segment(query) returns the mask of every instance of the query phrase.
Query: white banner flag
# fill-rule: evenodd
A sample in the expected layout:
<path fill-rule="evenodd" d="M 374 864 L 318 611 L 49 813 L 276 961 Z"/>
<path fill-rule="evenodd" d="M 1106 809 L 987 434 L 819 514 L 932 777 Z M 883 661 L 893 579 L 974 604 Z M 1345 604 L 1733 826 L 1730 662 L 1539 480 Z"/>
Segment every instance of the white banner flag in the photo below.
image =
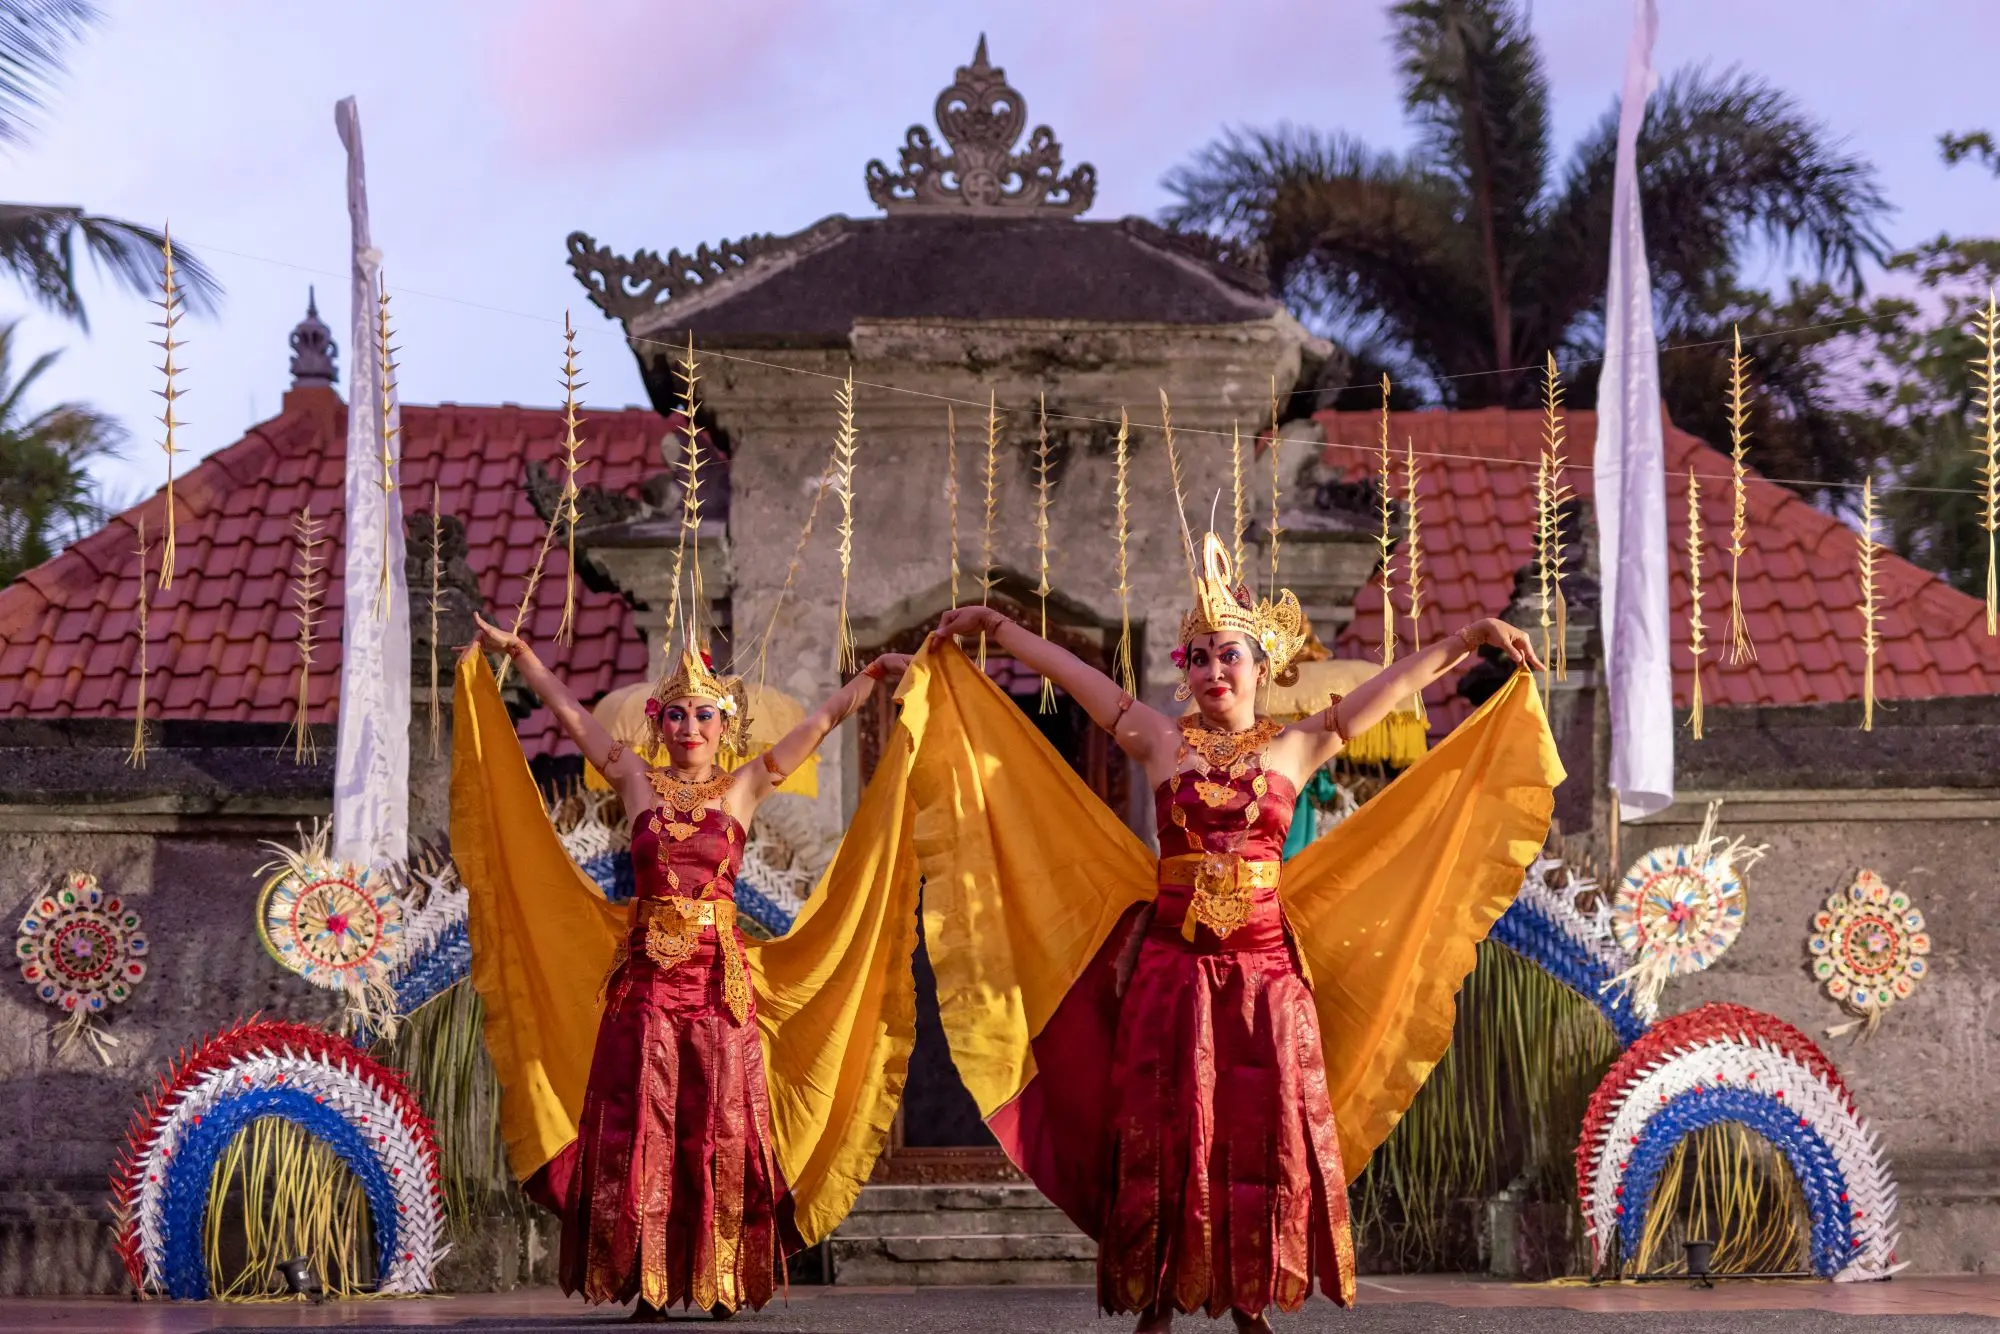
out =
<path fill-rule="evenodd" d="M 1611 727 L 1609 782 L 1618 792 L 1623 818 L 1633 820 L 1669 806 L 1674 791 L 1673 720 L 1663 430 L 1657 344 L 1636 164 L 1636 145 L 1648 98 L 1658 81 L 1651 62 L 1658 22 L 1655 0 L 1635 0 L 1635 26 L 1627 57 L 1616 159 L 1603 370 L 1598 397 L 1598 430 L 1594 457 L 1596 514 L 1602 579 L 1601 616 Z"/>
<path fill-rule="evenodd" d="M 383 487 L 382 375 L 378 331 L 381 257 L 371 244 L 361 133 L 355 101 L 350 96 L 336 104 L 336 123 L 347 154 L 347 188 L 353 248 L 345 492 L 342 648 L 336 771 L 332 825 L 332 854 L 338 859 L 372 866 L 407 858 L 411 652 L 402 510 L 399 491 Z M 397 428 L 400 414 L 390 402 L 388 427 Z M 400 445 L 390 480 L 399 481 Z"/>

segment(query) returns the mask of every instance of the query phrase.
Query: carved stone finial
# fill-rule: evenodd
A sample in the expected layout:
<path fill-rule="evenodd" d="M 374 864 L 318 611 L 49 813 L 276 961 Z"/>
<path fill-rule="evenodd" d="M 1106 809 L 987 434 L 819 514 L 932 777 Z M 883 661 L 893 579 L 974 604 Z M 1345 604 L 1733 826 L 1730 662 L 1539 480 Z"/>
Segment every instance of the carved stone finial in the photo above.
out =
<path fill-rule="evenodd" d="M 338 349 L 330 330 L 318 317 L 315 291 L 309 286 L 309 302 L 306 316 L 290 334 L 289 344 L 294 353 L 290 364 L 293 388 L 331 388 L 337 379 L 336 358 Z"/>
<path fill-rule="evenodd" d="M 1046 125 L 1034 128 L 1021 152 L 1014 151 L 1028 120 L 1024 100 L 1005 80 L 1004 71 L 989 64 L 983 33 L 971 64 L 957 69 L 955 82 L 938 96 L 934 115 L 950 151 L 940 150 L 922 125 L 910 126 L 900 155 L 901 173 L 891 173 L 879 159 L 869 162 L 865 175 L 870 198 L 887 212 L 894 214 L 970 213 L 1007 216 L 1036 211 L 1075 217 L 1094 201 L 1095 167 L 1083 163 L 1064 177 L 1060 145 Z"/>

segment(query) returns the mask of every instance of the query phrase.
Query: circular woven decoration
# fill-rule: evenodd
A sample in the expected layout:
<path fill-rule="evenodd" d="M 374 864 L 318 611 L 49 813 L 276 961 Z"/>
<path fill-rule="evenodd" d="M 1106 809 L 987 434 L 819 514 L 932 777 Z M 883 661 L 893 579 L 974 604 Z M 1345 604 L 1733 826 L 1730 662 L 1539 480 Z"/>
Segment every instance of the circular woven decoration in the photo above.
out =
<path fill-rule="evenodd" d="M 315 984 L 359 999 L 386 988 L 395 965 L 403 924 L 403 908 L 390 877 L 348 863 L 314 862 L 288 866 L 266 884 L 257 915 L 260 936 L 275 960 Z"/>
<path fill-rule="evenodd" d="M 1626 872 L 1613 908 L 1613 925 L 1620 945 L 1630 954 L 1658 959 L 1670 975 L 1698 972 L 1710 966 L 1738 938 L 1744 919 L 1744 887 L 1727 856 L 1702 856 L 1686 845 L 1653 850 Z"/>
<path fill-rule="evenodd" d="M 137 911 L 126 908 L 118 897 L 105 895 L 94 874 L 72 870 L 59 888 L 35 902 L 19 924 L 16 949 L 22 975 L 43 1001 L 73 1016 L 97 1014 L 128 999 L 146 972 L 148 944 Z"/>
<path fill-rule="evenodd" d="M 1875 872 L 1862 870 L 1847 890 L 1834 892 L 1815 916 L 1809 946 L 1814 976 L 1823 983 L 1828 995 L 1873 1026 L 1892 1004 L 1908 996 L 1928 973 L 1931 944 L 1923 916 L 1905 892 L 1892 890 Z"/>

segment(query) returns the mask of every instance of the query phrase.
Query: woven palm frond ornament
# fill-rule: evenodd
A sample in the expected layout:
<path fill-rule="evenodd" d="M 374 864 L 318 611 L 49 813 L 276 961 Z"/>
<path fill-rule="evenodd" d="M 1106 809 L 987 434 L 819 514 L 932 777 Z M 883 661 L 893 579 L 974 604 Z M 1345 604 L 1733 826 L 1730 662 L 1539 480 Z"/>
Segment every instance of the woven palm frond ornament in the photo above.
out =
<path fill-rule="evenodd" d="M 1628 869 L 1614 897 L 1612 919 L 1619 946 L 1632 958 L 1628 968 L 1602 985 L 1604 990 L 1625 989 L 1642 1010 L 1654 1008 L 1669 979 L 1706 970 L 1731 946 L 1741 932 L 1746 904 L 1742 873 L 1762 858 L 1767 848 L 1721 837 L 1716 831 L 1720 802 L 1710 804 L 1699 836 L 1694 842 L 1653 849 Z"/>
<path fill-rule="evenodd" d="M 147 970 L 148 941 L 138 912 L 102 890 L 95 874 L 73 869 L 58 887 L 34 902 L 20 922 L 17 933 L 16 957 L 24 980 L 35 989 L 39 999 L 64 1013 L 54 1032 L 59 1055 L 82 1041 L 108 1066 L 108 1049 L 119 1041 L 102 1028 L 102 1019 L 113 1006 L 126 1002 Z"/>
<path fill-rule="evenodd" d="M 392 872 L 334 860 L 327 853 L 328 828 L 323 823 L 302 839 L 301 846 L 267 843 L 278 855 L 258 872 L 266 878 L 255 913 L 259 938 L 272 958 L 310 983 L 343 995 L 354 1027 L 393 1036 L 398 1010 L 392 978 L 400 962 L 405 909 Z"/>
<path fill-rule="evenodd" d="M 1906 892 L 1891 889 L 1873 870 L 1862 869 L 1847 890 L 1834 892 L 1815 916 L 1808 946 L 1814 978 L 1822 983 L 1828 995 L 1857 1017 L 1851 1022 L 1826 1029 L 1828 1036 L 1839 1036 L 1861 1028 L 1863 1037 L 1875 1031 L 1889 1007 L 1910 995 L 1918 983 L 1928 975 L 1931 941 L 1923 916 Z"/>

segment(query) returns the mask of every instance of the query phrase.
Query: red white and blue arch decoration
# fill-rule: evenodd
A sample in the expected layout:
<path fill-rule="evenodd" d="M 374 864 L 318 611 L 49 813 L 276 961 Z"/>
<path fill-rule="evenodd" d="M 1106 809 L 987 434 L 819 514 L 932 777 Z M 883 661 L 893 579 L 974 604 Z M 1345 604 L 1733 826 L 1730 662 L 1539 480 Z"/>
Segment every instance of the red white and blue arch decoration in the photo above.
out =
<path fill-rule="evenodd" d="M 436 1144 L 429 1123 L 394 1071 L 370 1059 L 337 1036 L 306 1025 L 253 1020 L 210 1039 L 176 1065 L 136 1116 L 112 1185 L 119 1222 L 118 1245 L 135 1286 L 185 1300 L 208 1297 L 208 1268 L 202 1241 L 212 1172 L 226 1146 L 255 1119 L 279 1116 L 304 1128 L 336 1151 L 359 1178 L 369 1203 L 379 1264 L 378 1290 L 389 1294 L 428 1291 L 441 1249 L 443 1218 Z"/>
<path fill-rule="evenodd" d="M 1803 1190 L 1812 1219 L 1811 1266 L 1822 1277 L 1848 1281 L 1884 1277 L 1895 1270 L 1897 1190 L 1877 1143 L 1832 1064 L 1804 1033 L 1772 1016 L 1740 1006 L 1711 1004 L 1656 1024 L 1615 1062 L 1589 1103 L 1577 1153 L 1577 1176 L 1584 1218 L 1599 1267 L 1604 1266 L 1615 1238 L 1624 1257 L 1637 1255 L 1656 1184 L 1673 1148 L 1694 1130 L 1734 1121 L 1756 1131 L 1784 1155 Z"/>
<path fill-rule="evenodd" d="M 1617 942 L 1610 909 L 1601 897 L 1589 912 L 1577 907 L 1579 896 L 1598 887 L 1560 859 L 1544 854 L 1529 867 L 1520 893 L 1490 931 L 1492 940 L 1535 965 L 1597 1007 L 1623 1045 L 1630 1045 L 1646 1032 L 1656 1016 L 1656 1006 L 1611 983 L 1631 962 Z"/>

